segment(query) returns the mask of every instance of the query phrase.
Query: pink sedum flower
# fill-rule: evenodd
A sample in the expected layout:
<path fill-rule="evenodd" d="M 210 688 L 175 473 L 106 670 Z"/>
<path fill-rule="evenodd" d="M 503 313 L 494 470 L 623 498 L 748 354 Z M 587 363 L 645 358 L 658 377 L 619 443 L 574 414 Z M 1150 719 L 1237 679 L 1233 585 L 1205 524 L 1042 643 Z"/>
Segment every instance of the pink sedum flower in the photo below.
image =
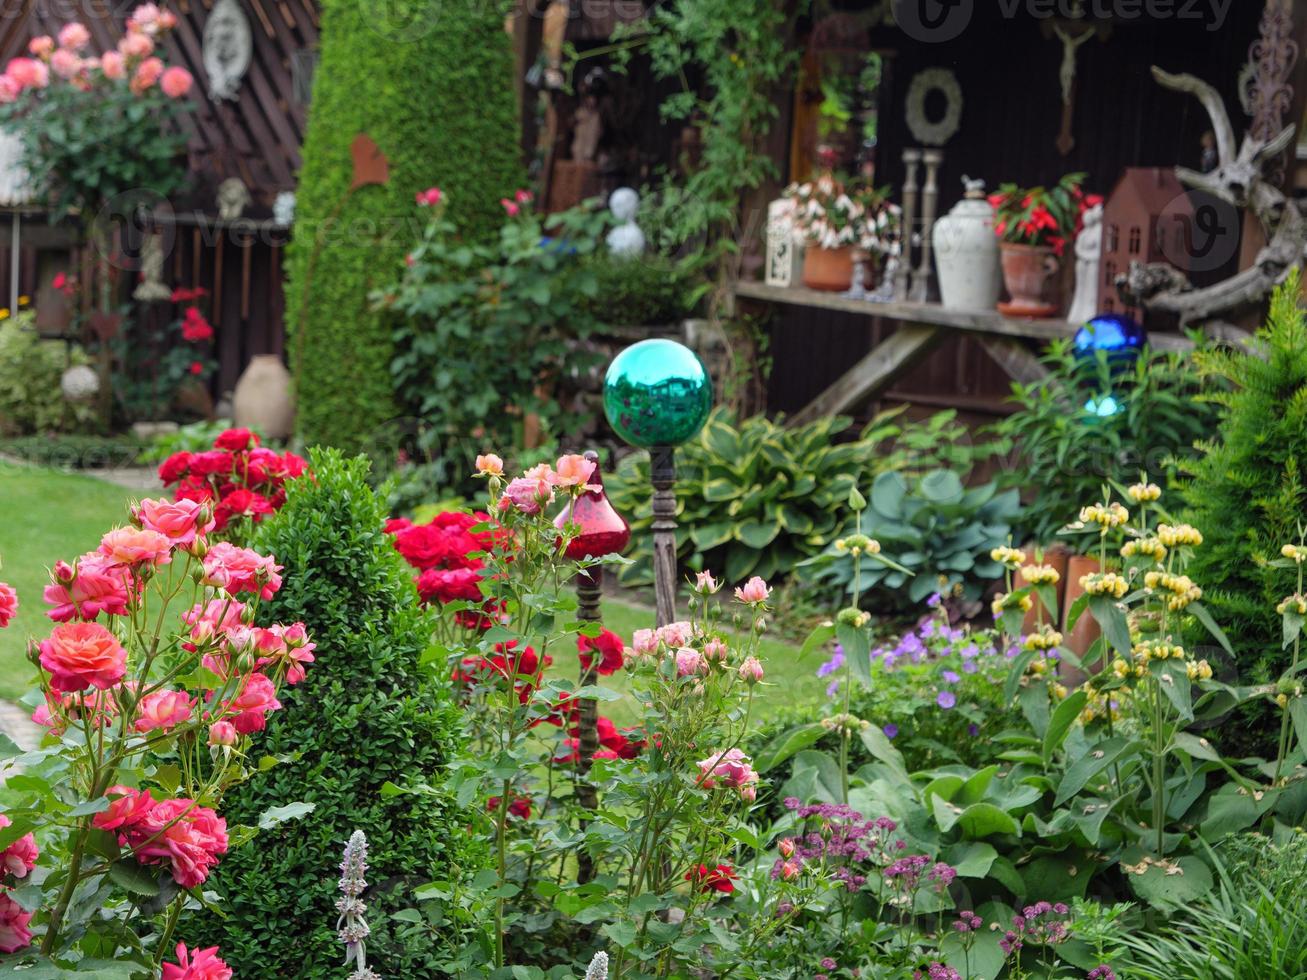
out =
<path fill-rule="evenodd" d="M 144 528 L 122 527 L 111 530 L 105 534 L 98 549 L 112 564 L 126 566 L 167 564 L 171 559 L 172 543 L 167 536 L 157 531 Z"/>
<path fill-rule="evenodd" d="M 739 602 L 756 605 L 765 602 L 770 594 L 771 590 L 760 576 L 754 576 L 748 580 L 744 586 L 735 588 L 735 596 Z"/>
<path fill-rule="evenodd" d="M 239 738 L 239 734 L 231 723 L 227 721 L 217 721 L 210 726 L 207 743 L 211 746 L 230 746 L 235 745 Z"/>
<path fill-rule="evenodd" d="M 126 671 L 126 651 L 111 632 L 97 623 L 79 623 L 62 624 L 55 627 L 50 637 L 40 644 L 40 665 L 50 673 L 50 685 L 53 690 L 61 692 L 74 692 L 93 687 L 103 690 L 113 687 L 120 682 Z"/>
<path fill-rule="evenodd" d="M 193 83 L 193 79 L 189 71 L 178 65 L 165 69 L 160 79 L 160 86 L 162 90 L 169 98 L 178 99 L 185 97 L 191 90 Z"/>
<path fill-rule="evenodd" d="M 477 456 L 475 463 L 477 474 L 485 476 L 502 476 L 504 469 L 504 461 L 497 455 L 492 453 Z"/>
<path fill-rule="evenodd" d="M 83 24 L 76 22 L 69 22 L 58 33 L 58 42 L 61 47 L 75 51 L 79 51 L 85 48 L 91 39 L 90 32 Z"/>
<path fill-rule="evenodd" d="M 174 501 L 161 498 L 142 500 L 135 514 L 145 529 L 164 535 L 174 547 L 189 548 L 198 536 L 207 534 L 214 528 L 215 522 L 211 514 L 205 519 L 205 506 L 195 501 L 184 499 Z"/>
<path fill-rule="evenodd" d="M 32 933 L 28 927 L 32 914 L 26 911 L 6 893 L 0 895 L 0 952 L 12 953 L 31 945 Z"/>
<path fill-rule="evenodd" d="M 17 612 L 19 604 L 17 592 L 12 586 L 4 582 L 0 582 L 0 628 L 7 627 Z"/>
<path fill-rule="evenodd" d="M 233 597 L 246 593 L 258 594 L 262 599 L 270 599 L 280 587 L 282 566 L 276 565 L 274 558 L 262 556 L 250 549 L 240 548 L 227 542 L 220 542 L 210 547 L 203 560 L 206 582 L 222 589 Z"/>
<path fill-rule="evenodd" d="M 175 951 L 177 960 L 177 964 L 167 963 L 162 964 L 161 980 L 231 980 L 233 972 L 218 955 L 218 947 L 212 947 L 188 951 L 185 943 L 179 943 Z"/>
<path fill-rule="evenodd" d="M 156 730 L 167 731 L 188 721 L 192 714 L 193 701 L 184 691 L 165 691 L 150 694 L 141 699 L 138 705 L 138 716 L 134 723 L 135 731 L 143 733 Z"/>
<path fill-rule="evenodd" d="M 33 834 L 28 833 L 0 852 L 0 871 L 20 879 L 26 877 L 34 867 L 39 856 L 39 851 Z M 12 822 L 6 815 L 0 813 L 0 828 L 11 826 Z"/>

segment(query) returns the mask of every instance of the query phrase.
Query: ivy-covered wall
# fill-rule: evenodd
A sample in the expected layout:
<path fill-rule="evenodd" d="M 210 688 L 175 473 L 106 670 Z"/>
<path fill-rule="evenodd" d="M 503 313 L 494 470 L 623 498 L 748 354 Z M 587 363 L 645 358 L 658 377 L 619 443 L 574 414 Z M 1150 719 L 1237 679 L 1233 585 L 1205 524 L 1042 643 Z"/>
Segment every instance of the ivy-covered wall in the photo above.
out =
<path fill-rule="evenodd" d="M 426 0 L 397 0 L 381 5 L 361 0 L 323 0 L 321 57 L 317 67 L 297 198 L 296 236 L 287 251 L 286 330 L 296 385 L 299 434 L 307 444 L 332 444 L 352 452 L 372 446 L 383 426 L 396 416 L 390 374 L 391 324 L 369 304 L 368 292 L 391 280 L 424 223 L 414 195 L 435 184 L 459 204 L 453 210 L 467 235 L 489 235 L 503 214 L 498 201 L 525 180 L 519 157 L 510 40 L 504 29 L 504 9 L 499 3 L 430 3 Z M 390 163 L 388 184 L 364 187 L 345 199 L 354 174 L 350 146 L 358 133 L 370 135 Z"/>

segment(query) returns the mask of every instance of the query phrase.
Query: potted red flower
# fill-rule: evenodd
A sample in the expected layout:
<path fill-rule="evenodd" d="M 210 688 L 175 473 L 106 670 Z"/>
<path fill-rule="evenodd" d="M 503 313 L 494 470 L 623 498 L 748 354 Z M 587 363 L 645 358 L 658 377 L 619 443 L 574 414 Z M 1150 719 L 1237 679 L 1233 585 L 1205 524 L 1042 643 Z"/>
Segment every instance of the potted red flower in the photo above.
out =
<path fill-rule="evenodd" d="M 1055 315 L 1058 307 L 1047 298 L 1047 281 L 1058 270 L 1062 254 L 1081 229 L 1084 212 L 1102 200 L 1100 196 L 1084 194 L 1081 187 L 1084 173 L 1066 175 L 1052 187 L 1021 188 L 1014 184 L 1004 184 L 988 199 L 995 212 L 994 231 L 999 238 L 1004 281 L 1011 299 L 998 304 L 999 311 L 1009 316 L 1044 317 Z"/>

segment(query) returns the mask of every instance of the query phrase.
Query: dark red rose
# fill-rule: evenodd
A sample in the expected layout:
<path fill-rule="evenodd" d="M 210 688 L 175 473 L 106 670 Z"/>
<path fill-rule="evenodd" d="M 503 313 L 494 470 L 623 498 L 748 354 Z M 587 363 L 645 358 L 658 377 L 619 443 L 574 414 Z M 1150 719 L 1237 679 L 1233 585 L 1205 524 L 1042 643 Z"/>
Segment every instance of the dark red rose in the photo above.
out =
<path fill-rule="evenodd" d="M 187 452 L 177 452 L 169 456 L 159 467 L 158 474 L 161 481 L 166 485 L 170 485 L 179 481 L 187 472 L 191 463 L 191 454 Z"/>
<path fill-rule="evenodd" d="M 733 881 L 738 878 L 731 865 L 722 863 L 710 868 L 701 864 L 687 872 L 684 877 L 686 881 L 696 882 L 702 891 L 714 891 L 724 894 L 731 894 L 734 890 Z"/>
<path fill-rule="evenodd" d="M 611 675 L 622 668 L 624 660 L 624 643 L 618 635 L 606 629 L 602 629 L 598 636 L 592 638 L 579 634 L 577 641 L 579 654 L 582 665 L 586 670 L 590 669 L 593 651 L 598 651 L 600 658 L 596 668 L 598 674 L 604 676 Z"/>
<path fill-rule="evenodd" d="M 435 601 L 443 604 L 458 600 L 480 602 L 483 598 L 480 587 L 480 576 L 476 570 L 468 568 L 447 569 L 431 568 L 423 571 L 415 579 L 418 592 L 423 601 L 429 603 Z"/>
<path fill-rule="evenodd" d="M 510 799 L 507 809 L 507 814 L 524 820 L 529 818 L 531 814 L 531 802 L 528 796 L 516 795 Z M 493 814 L 498 812 L 502 797 L 492 797 L 487 800 L 486 810 Z"/>
<path fill-rule="evenodd" d="M 258 437 L 247 428 L 232 428 L 224 431 L 214 441 L 214 448 L 235 452 L 244 450 L 259 445 Z"/>

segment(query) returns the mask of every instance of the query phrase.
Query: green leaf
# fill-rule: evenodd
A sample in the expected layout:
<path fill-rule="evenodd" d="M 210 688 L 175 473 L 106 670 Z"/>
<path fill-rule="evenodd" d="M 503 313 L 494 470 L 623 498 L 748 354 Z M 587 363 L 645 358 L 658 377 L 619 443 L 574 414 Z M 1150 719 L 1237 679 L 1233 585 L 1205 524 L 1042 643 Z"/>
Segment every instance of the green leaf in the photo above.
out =
<path fill-rule="evenodd" d="M 1217 641 L 1228 654 L 1234 655 L 1234 651 L 1228 637 L 1215 621 L 1205 606 L 1198 602 L 1192 602 L 1185 610 L 1193 615 Z"/>
<path fill-rule="evenodd" d="M 300 819 L 313 811 L 316 807 L 316 803 L 306 802 L 293 802 L 285 805 L 268 808 L 258 817 L 257 826 L 262 830 L 267 830 L 287 821 Z"/>
<path fill-rule="evenodd" d="M 1129 626 L 1124 612 L 1115 600 L 1108 596 L 1094 595 L 1089 598 L 1088 609 L 1098 623 L 1109 643 L 1121 656 L 1128 659 L 1131 654 L 1131 644 Z"/>
<path fill-rule="evenodd" d="M 1229 834 L 1237 833 L 1246 829 L 1256 822 L 1260 815 L 1260 809 L 1250 796 L 1235 791 L 1214 793 L 1208 800 L 1207 813 L 1200 826 L 1201 835 L 1209 841 L 1215 841 Z M 1225 788 L 1238 789 L 1231 784 L 1227 784 Z"/>
<path fill-rule="evenodd" d="M 1102 740 L 1086 750 L 1084 754 L 1068 767 L 1059 784 L 1054 805 L 1059 806 L 1075 796 L 1094 778 L 1121 759 L 1140 750 L 1141 743 L 1121 736 L 1114 736 Z"/>
<path fill-rule="evenodd" d="M 1197 857 L 1183 856 L 1161 868 L 1150 863 L 1142 875 L 1127 871 L 1126 877 L 1135 894 L 1156 908 L 1166 911 L 1174 911 L 1192 904 L 1210 893 L 1213 886 L 1213 878 L 1207 865 Z"/>
<path fill-rule="evenodd" d="M 734 532 L 737 539 L 752 548 L 763 549 L 767 547 L 775 540 L 781 529 L 780 523 L 774 521 L 767 523 L 755 521 L 741 521 L 735 528 Z"/>
<path fill-rule="evenodd" d="M 1082 688 L 1072 693 L 1060 703 L 1052 713 L 1048 728 L 1043 737 L 1042 754 L 1046 763 L 1051 761 L 1053 754 L 1061 745 L 1070 729 L 1077 719 L 1087 701 L 1087 693 Z"/>
<path fill-rule="evenodd" d="M 988 843 L 976 841 L 960 841 L 943 849 L 940 854 L 940 859 L 953 866 L 956 870 L 958 875 L 964 877 L 983 878 L 987 876 L 997 856 L 997 851 Z"/>
<path fill-rule="evenodd" d="M 156 896 L 160 891 L 158 883 L 154 877 L 132 859 L 121 859 L 110 863 L 108 877 L 121 888 L 136 895 L 147 896 Z"/>
<path fill-rule="evenodd" d="M 1300 747 L 1307 755 L 1307 700 L 1302 697 L 1296 697 L 1289 702 L 1288 709 L 1293 726 L 1299 742 Z"/>
<path fill-rule="evenodd" d="M 860 740 L 871 755 L 886 766 L 901 783 L 906 784 L 910 781 L 902 755 L 893 745 L 880 727 L 872 725 L 860 731 Z"/>
<path fill-rule="evenodd" d="M 1004 705 L 1010 705 L 1017 695 L 1020 688 L 1020 683 L 1031 663 L 1038 652 L 1034 650 L 1023 650 L 1011 661 L 1007 677 L 1005 681 L 1003 701 Z"/>
<path fill-rule="evenodd" d="M 1187 721 L 1193 721 L 1192 684 L 1183 661 L 1177 660 L 1154 660 L 1149 663 L 1149 669 L 1160 689 L 1167 699 L 1172 704 L 1183 719 Z"/>
<path fill-rule="evenodd" d="M 1304 621 L 1304 617 L 1295 610 L 1287 609 L 1282 615 L 1282 648 L 1289 648 L 1301 633 Z"/>
<path fill-rule="evenodd" d="M 972 839 L 986 837 L 997 834 L 1020 835 L 1020 827 L 1016 819 L 1005 811 L 991 803 L 981 802 L 967 807 L 962 813 L 957 821 L 965 837 Z"/>
<path fill-rule="evenodd" d="M 99 813 L 108 809 L 111 802 L 106 795 L 98 798 L 79 803 L 67 810 L 65 815 L 71 817 L 79 817 Z"/>
<path fill-rule="evenodd" d="M 754 768 L 760 773 L 765 773 L 788 759 L 796 753 L 813 745 L 830 731 L 819 723 L 810 723 L 793 728 L 779 735 L 766 745 L 754 758 Z"/>
<path fill-rule="evenodd" d="M 867 629 L 840 622 L 836 627 L 836 637 L 843 648 L 846 661 L 850 666 L 853 674 L 861 683 L 870 688 L 872 684 L 870 668 L 870 638 Z"/>
<path fill-rule="evenodd" d="M 836 629 L 833 623 L 818 626 L 808 635 L 798 653 L 795 662 L 803 662 L 814 650 L 827 644 L 835 637 Z"/>
<path fill-rule="evenodd" d="M 995 980 L 1004 968 L 1007 958 L 999 944 L 1003 936 L 1003 931 L 991 932 L 987 926 L 980 932 L 972 935 L 969 950 L 967 938 L 957 933 L 948 933 L 939 944 L 939 952 L 949 967 L 968 980 Z"/>

